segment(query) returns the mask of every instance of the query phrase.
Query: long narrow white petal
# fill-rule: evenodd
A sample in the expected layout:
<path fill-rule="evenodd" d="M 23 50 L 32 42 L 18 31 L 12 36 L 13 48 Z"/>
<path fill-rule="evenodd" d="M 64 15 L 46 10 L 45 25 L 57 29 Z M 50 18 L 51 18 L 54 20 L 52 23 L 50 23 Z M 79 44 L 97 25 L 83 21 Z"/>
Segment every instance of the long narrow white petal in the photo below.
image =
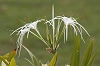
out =
<path fill-rule="evenodd" d="M 78 24 L 81 28 L 82 26 L 82 29 L 89 35 L 87 36 L 91 36 L 89 34 L 83 26 L 78 23 L 75 24 Z"/>
<path fill-rule="evenodd" d="M 28 38 L 30 30 L 33 29 L 37 31 L 35 32 L 38 32 L 37 27 L 37 23 L 43 21 L 45 19 L 40 19 L 42 20 L 38 20 L 31 23 L 28 23 L 21 27 L 12 32 L 11 35 L 16 32 L 19 32 L 17 33 L 19 36 L 17 40 L 17 51 L 19 48 L 19 54 L 20 56 L 21 49 L 23 42 L 24 35 L 27 33 L 27 38 Z"/>
<path fill-rule="evenodd" d="M 77 36 L 77 31 L 74 24 L 70 25 L 73 27 L 74 31 L 74 32 Z"/>
<path fill-rule="evenodd" d="M 77 35 L 77 32 L 79 32 L 81 36 L 81 39 L 85 42 L 82 35 L 82 29 L 90 36 L 89 34 L 83 26 L 81 25 L 72 17 L 69 18 L 64 16 L 62 17 L 63 16 L 58 16 L 53 19 L 57 19 L 63 21 L 67 28 L 66 29 L 66 40 L 67 42 L 68 34 L 68 25 L 72 26 L 74 30 L 74 34 Z M 79 28 L 80 26 L 80 30 Z"/>
<path fill-rule="evenodd" d="M 10 34 L 11 36 L 13 34 L 22 28 L 23 27 L 21 27 L 17 29 Z"/>

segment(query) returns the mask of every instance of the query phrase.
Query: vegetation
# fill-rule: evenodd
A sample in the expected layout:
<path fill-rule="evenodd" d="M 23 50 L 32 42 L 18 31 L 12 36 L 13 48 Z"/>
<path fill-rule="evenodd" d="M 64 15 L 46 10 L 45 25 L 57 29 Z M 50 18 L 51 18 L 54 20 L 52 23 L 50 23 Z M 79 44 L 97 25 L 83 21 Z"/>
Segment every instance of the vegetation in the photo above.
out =
<path fill-rule="evenodd" d="M 83 37 L 86 39 L 84 39 L 87 44 L 83 44 L 85 43 L 81 41 L 81 51 L 80 56 L 82 57 L 84 50 L 88 44 L 91 39 L 94 39 L 95 42 L 94 47 L 94 51 L 98 49 L 100 47 L 99 40 L 99 27 L 100 29 L 99 23 L 99 19 L 98 14 L 100 10 L 99 5 L 99 0 L 92 1 L 83 0 L 85 1 L 79 0 L 69 1 L 62 0 L 61 2 L 56 0 L 54 1 L 48 1 L 50 2 L 43 0 L 41 1 L 37 0 L 35 1 L 31 0 L 27 1 L 27 0 L 22 1 L 14 0 L 16 1 L 11 0 L 7 1 L 8 0 L 0 0 L 0 27 L 1 25 L 0 32 L 0 55 L 3 55 L 7 53 L 13 49 L 14 48 L 16 48 L 16 42 L 17 36 L 9 36 L 10 33 L 17 28 L 21 26 L 22 26 L 23 22 L 22 21 L 27 22 L 30 22 L 35 20 L 36 19 L 40 19 L 44 17 L 44 18 L 49 19 L 51 18 L 51 5 L 54 4 L 55 4 L 55 11 L 56 11 L 55 15 L 61 15 L 70 16 L 72 15 L 74 17 L 80 17 L 79 20 L 78 18 L 79 23 L 83 25 L 87 30 L 91 36 L 89 38 L 83 31 Z M 47 59 L 51 59 L 52 56 L 48 53 L 47 53 L 45 49 L 46 47 L 43 43 L 36 38 L 30 34 L 28 39 L 26 38 L 24 38 L 24 42 L 23 45 L 24 45 L 31 50 L 34 55 L 44 63 L 45 63 L 49 60 Z M 69 28 L 69 36 L 68 40 L 64 45 L 63 41 L 63 38 L 61 38 L 61 44 L 63 44 L 60 48 L 62 50 L 57 50 L 59 54 L 58 56 L 57 65 L 61 66 L 65 64 L 70 64 L 70 56 L 72 53 L 73 43 L 74 37 L 73 32 L 72 30 L 74 29 Z M 22 49 L 20 58 L 18 58 L 16 57 L 17 64 L 21 66 L 22 65 L 26 66 L 29 65 L 27 61 L 25 61 L 22 57 L 28 58 L 29 60 L 29 55 L 27 54 L 25 50 Z M 100 61 L 99 57 L 100 53 L 98 53 L 94 62 L 93 61 L 93 66 L 97 66 L 100 65 L 99 62 Z M 38 27 L 43 27 L 38 30 L 40 30 L 42 35 L 45 37 L 45 31 L 46 30 L 42 30 L 45 28 L 41 22 L 41 26 Z M 85 14 L 84 16 L 84 12 L 85 10 Z M 41 49 L 37 49 L 37 47 L 39 48 Z M 19 62 L 24 61 L 21 63 Z M 80 16 L 81 15 L 82 15 L 81 18 Z M 80 4 L 75 4 L 78 3 Z M 21 22 L 20 19 L 22 20 Z M 27 64 L 22 64 L 25 63 Z M 86 18 L 85 16 L 86 14 Z M 95 26 L 96 24 L 96 28 Z M 47 38 L 43 38 L 45 39 Z"/>

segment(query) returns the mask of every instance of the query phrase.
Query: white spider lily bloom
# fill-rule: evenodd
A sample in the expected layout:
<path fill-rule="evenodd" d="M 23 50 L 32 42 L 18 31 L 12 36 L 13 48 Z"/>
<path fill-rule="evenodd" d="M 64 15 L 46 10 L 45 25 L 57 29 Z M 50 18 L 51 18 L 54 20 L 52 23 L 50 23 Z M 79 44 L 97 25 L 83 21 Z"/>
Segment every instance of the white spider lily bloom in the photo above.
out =
<path fill-rule="evenodd" d="M 17 44 L 17 51 L 19 48 L 19 55 L 20 53 L 23 41 L 23 36 L 24 38 L 25 33 L 27 33 L 27 37 L 28 39 L 29 32 L 34 33 L 29 30 L 33 29 L 37 31 L 35 32 L 38 32 L 37 25 L 38 22 L 44 21 L 44 19 L 40 19 L 42 20 L 38 20 L 31 23 L 27 23 L 27 24 L 19 28 L 14 31 L 13 32 L 11 35 L 16 32 L 18 32 L 17 35 L 19 35 L 17 42 L 18 46 Z"/>
<path fill-rule="evenodd" d="M 81 36 L 81 39 L 85 42 L 82 36 L 82 29 L 90 36 L 89 34 L 84 27 L 80 24 L 72 17 L 69 18 L 64 16 L 63 17 L 61 16 L 57 16 L 53 19 L 56 20 L 61 20 L 62 23 L 63 21 L 66 27 L 66 40 L 67 42 L 68 34 L 68 25 L 72 26 L 74 30 L 74 34 L 77 35 L 78 30 Z M 50 21 L 47 22 L 51 24 L 49 25 L 52 25 L 52 23 L 50 23 Z"/>
<path fill-rule="evenodd" d="M 72 26 L 74 30 L 75 35 L 77 35 L 78 30 L 81 36 L 81 39 L 85 42 L 82 36 L 82 29 L 90 36 L 89 34 L 84 27 L 80 24 L 72 17 L 69 18 L 64 16 L 65 17 L 62 17 L 58 16 L 58 17 L 55 18 L 56 20 L 57 18 L 59 19 L 62 18 L 61 19 L 64 23 L 66 26 L 66 40 L 67 42 L 68 32 L 68 25 Z M 58 18 L 59 17 L 60 17 L 60 18 Z"/>

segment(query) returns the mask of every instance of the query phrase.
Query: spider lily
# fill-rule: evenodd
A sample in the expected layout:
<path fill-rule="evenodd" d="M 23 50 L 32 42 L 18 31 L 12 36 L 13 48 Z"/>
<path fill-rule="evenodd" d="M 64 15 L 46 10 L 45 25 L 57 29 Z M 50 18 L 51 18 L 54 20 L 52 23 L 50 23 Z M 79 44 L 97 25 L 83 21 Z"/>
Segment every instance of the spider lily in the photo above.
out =
<path fill-rule="evenodd" d="M 66 33 L 65 31 L 66 35 L 66 40 L 67 42 L 68 34 L 68 25 L 72 26 L 74 30 L 74 34 L 77 35 L 78 33 L 77 34 L 78 30 L 81 36 L 81 39 L 85 42 L 82 35 L 82 29 L 90 36 L 89 34 L 84 27 L 80 24 L 72 17 L 69 18 L 64 16 L 63 17 L 61 16 L 57 16 L 53 19 L 56 20 L 61 20 L 62 23 L 63 21 L 66 27 Z M 50 25 L 54 25 L 52 23 L 51 24 L 49 20 Z"/>
<path fill-rule="evenodd" d="M 37 28 L 37 23 L 41 22 L 41 21 L 44 21 L 44 19 L 38 20 L 31 23 L 29 23 L 17 29 L 15 31 L 12 32 L 11 36 L 13 33 L 18 32 L 17 35 L 19 35 L 18 40 L 17 40 L 17 50 L 19 49 L 19 55 L 20 55 L 20 51 L 21 51 L 22 43 L 23 43 L 23 38 L 25 34 L 27 33 L 27 39 L 29 35 L 29 33 L 31 33 L 40 39 L 46 44 L 46 43 L 42 37 Z M 35 34 L 34 32 L 30 31 L 31 29 L 34 29 L 37 32 L 38 35 Z M 38 36 L 39 35 L 39 36 Z"/>

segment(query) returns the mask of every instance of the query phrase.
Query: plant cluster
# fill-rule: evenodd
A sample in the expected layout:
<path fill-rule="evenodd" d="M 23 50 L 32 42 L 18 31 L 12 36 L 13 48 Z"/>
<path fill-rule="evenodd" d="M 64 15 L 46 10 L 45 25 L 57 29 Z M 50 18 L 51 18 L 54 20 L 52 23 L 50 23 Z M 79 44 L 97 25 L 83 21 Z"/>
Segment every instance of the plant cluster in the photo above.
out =
<path fill-rule="evenodd" d="M 33 65 L 31 66 L 54 66 L 56 65 L 57 57 L 58 54 L 57 49 L 61 46 L 59 45 L 61 37 L 64 36 L 64 42 L 67 41 L 68 37 L 68 27 L 71 26 L 73 28 L 74 32 L 74 33 L 76 37 L 74 48 L 71 58 L 70 64 L 68 65 L 64 65 L 67 66 L 91 66 L 92 62 L 98 51 L 96 51 L 94 55 L 91 58 L 91 54 L 93 49 L 93 41 L 91 42 L 87 48 L 87 49 L 84 54 L 82 61 L 81 63 L 80 60 L 80 40 L 78 34 L 79 34 L 84 43 L 85 43 L 85 42 L 82 35 L 82 31 L 83 29 L 86 33 L 86 34 L 90 36 L 89 34 L 83 26 L 76 21 L 78 20 L 76 17 L 76 19 L 72 17 L 67 17 L 63 15 L 64 16 L 56 16 L 55 18 L 54 13 L 54 6 L 52 6 L 52 18 L 51 20 L 41 19 L 34 21 L 30 23 L 25 24 L 24 26 L 20 27 L 11 33 L 11 35 L 15 33 L 16 31 L 18 36 L 19 36 L 17 40 L 17 49 L 8 54 L 4 55 L 5 56 L 0 56 L 0 60 L 1 66 L 17 66 L 16 63 L 15 59 L 14 58 L 17 53 L 20 57 L 20 54 L 22 47 L 25 48 L 25 49 L 29 54 L 32 60 L 32 61 L 29 60 L 25 58 L 25 60 L 26 60 L 31 64 Z M 54 55 L 49 63 L 44 64 L 35 57 L 30 50 L 27 49 L 23 44 L 23 39 L 26 33 L 27 35 L 27 39 L 29 35 L 29 33 L 33 34 L 35 36 L 43 42 L 47 47 L 48 48 L 46 48 L 48 52 L 54 54 Z M 46 39 L 47 37 L 46 41 L 41 34 L 37 26 L 40 22 L 44 23 L 45 26 L 46 24 Z M 50 28 L 51 26 L 52 31 L 51 33 Z M 32 31 L 33 30 L 35 31 Z"/>

